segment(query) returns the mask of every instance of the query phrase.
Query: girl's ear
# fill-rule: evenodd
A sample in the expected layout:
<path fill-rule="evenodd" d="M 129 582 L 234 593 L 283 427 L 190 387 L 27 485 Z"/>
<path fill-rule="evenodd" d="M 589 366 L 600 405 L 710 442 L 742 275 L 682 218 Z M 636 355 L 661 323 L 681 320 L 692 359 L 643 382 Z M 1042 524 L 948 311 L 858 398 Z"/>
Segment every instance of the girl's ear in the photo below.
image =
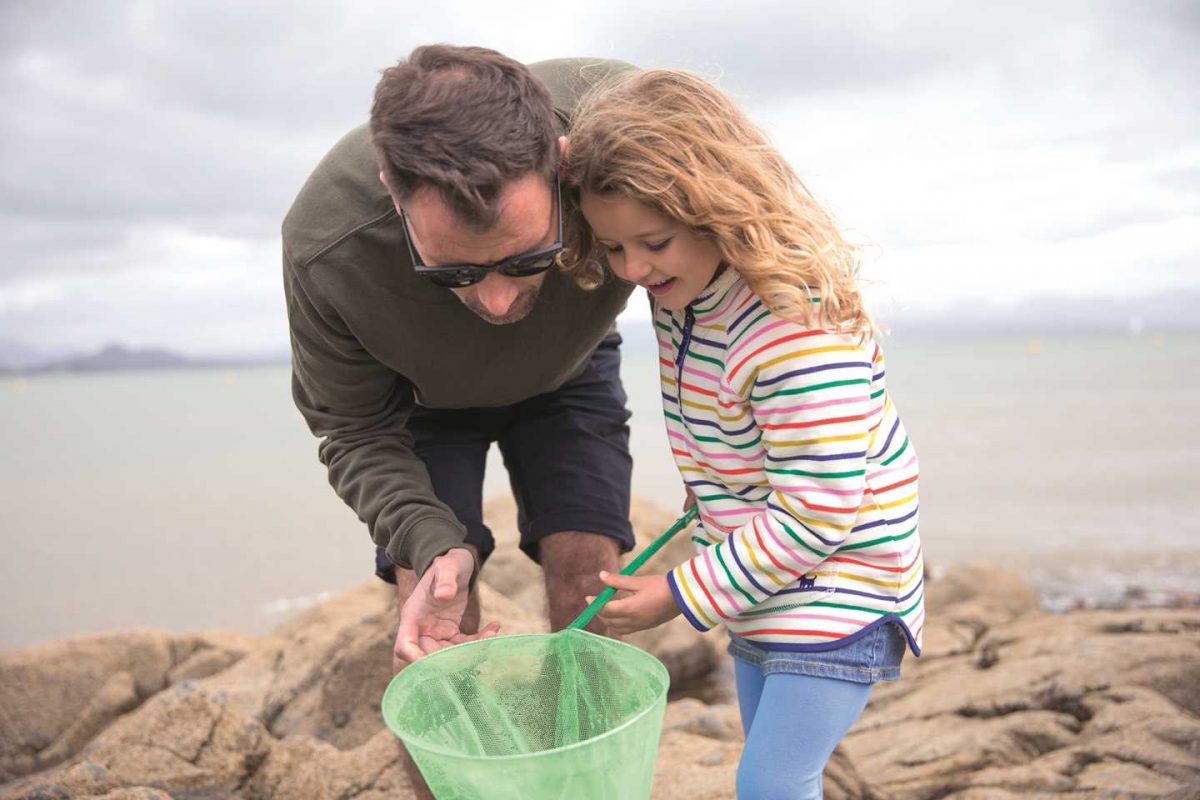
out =
<path fill-rule="evenodd" d="M 569 141 L 565 135 L 558 138 L 559 154 L 560 156 L 558 168 L 560 180 L 565 180 L 566 176 L 565 171 L 565 167 Z"/>

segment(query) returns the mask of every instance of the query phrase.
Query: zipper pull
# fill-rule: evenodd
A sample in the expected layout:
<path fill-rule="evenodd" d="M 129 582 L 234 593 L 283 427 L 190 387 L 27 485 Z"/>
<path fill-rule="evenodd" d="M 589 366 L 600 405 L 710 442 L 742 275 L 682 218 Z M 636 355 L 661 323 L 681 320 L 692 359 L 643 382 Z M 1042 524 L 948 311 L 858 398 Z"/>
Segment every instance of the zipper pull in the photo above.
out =
<path fill-rule="evenodd" d="M 675 364 L 680 373 L 680 382 L 682 368 L 690 343 L 695 317 L 690 305 L 685 308 L 685 317 L 682 338 L 680 346 L 675 358 Z"/>

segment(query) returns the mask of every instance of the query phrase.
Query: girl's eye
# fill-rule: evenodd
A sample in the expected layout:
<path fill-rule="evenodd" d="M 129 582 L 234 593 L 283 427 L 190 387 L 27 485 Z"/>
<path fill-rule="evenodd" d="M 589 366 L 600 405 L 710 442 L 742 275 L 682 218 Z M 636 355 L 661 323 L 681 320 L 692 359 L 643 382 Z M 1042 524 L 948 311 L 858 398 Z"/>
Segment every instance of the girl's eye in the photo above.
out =
<path fill-rule="evenodd" d="M 622 248 L 620 245 L 603 245 L 603 249 L 607 252 L 611 254 L 619 253 Z"/>
<path fill-rule="evenodd" d="M 662 251 L 668 246 L 672 239 L 670 237 L 659 242 L 653 243 L 647 242 L 644 246 L 649 250 L 655 252 Z"/>

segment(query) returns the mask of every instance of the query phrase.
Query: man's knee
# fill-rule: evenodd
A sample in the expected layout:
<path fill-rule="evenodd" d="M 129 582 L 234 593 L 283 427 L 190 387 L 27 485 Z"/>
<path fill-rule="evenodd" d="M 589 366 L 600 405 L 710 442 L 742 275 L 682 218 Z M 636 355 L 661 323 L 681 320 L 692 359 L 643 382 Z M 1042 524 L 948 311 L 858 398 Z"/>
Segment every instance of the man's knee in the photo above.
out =
<path fill-rule="evenodd" d="M 612 570 L 619 565 L 620 545 L 618 541 L 606 535 L 575 531 L 567 531 L 547 535 L 539 541 L 539 559 L 548 580 L 557 579 L 574 582 L 587 575 L 596 576 L 600 570 Z"/>
<path fill-rule="evenodd" d="M 597 594 L 605 588 L 598 575 L 601 570 L 618 571 L 620 562 L 620 543 L 611 537 L 592 533 L 570 531 L 547 535 L 539 541 L 539 558 L 544 572 L 551 627 L 555 630 L 562 629 L 585 608 L 587 596 Z M 605 635 L 608 630 L 601 620 L 595 619 L 587 629 Z"/>

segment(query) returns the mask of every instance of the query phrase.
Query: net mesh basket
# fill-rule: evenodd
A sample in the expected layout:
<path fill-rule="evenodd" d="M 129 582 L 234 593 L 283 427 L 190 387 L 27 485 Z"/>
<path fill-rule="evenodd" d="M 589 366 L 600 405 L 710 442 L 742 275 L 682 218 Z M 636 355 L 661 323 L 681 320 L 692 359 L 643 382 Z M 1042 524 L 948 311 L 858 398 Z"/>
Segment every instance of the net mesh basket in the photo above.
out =
<path fill-rule="evenodd" d="M 639 648 L 577 629 L 556 633 L 501 636 L 451 647 L 418 660 L 396 675 L 383 697 L 382 710 L 387 726 L 402 740 L 437 798 L 505 800 L 649 798 L 669 680 L 662 662 Z"/>

